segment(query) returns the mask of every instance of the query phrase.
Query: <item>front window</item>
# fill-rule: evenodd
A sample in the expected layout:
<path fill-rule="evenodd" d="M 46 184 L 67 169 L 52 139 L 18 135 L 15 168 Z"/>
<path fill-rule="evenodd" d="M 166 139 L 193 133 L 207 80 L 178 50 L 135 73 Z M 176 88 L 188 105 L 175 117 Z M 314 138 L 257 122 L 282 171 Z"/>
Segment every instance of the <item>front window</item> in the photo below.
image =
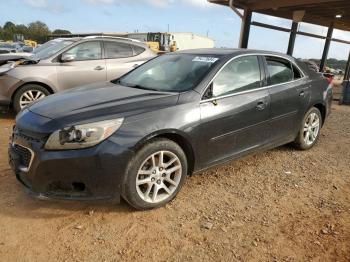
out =
<path fill-rule="evenodd" d="M 113 82 L 126 86 L 158 91 L 173 92 L 183 92 L 194 88 L 204 77 L 219 59 L 219 56 L 186 54 L 170 54 L 158 57 L 144 64 L 118 80 Z"/>
<path fill-rule="evenodd" d="M 220 72 L 214 80 L 211 88 L 212 96 L 215 97 L 246 91 L 258 88 L 261 86 L 261 77 L 259 63 L 257 56 L 244 56 L 235 59 L 228 63 Z"/>
<path fill-rule="evenodd" d="M 69 50 L 65 52 L 65 54 L 73 56 L 75 61 L 94 60 L 102 59 L 102 52 L 101 43 L 98 41 L 89 41 L 77 45 L 73 47 Z"/>

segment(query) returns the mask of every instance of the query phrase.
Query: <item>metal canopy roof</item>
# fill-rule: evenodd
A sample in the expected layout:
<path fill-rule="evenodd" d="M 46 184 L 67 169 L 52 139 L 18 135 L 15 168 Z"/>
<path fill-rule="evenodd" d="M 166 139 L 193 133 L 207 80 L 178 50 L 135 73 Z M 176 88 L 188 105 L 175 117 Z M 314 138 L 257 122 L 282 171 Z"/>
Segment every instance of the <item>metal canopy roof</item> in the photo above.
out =
<path fill-rule="evenodd" d="M 350 0 L 344 0 L 342 1 L 336 0 L 264 0 L 233 0 L 233 5 L 238 8 L 247 9 L 259 13 L 293 20 L 293 15 L 294 11 L 299 11 L 303 10 L 306 12 L 301 21 L 328 27 L 333 23 L 334 27 L 341 30 L 350 31 Z M 208 2 L 229 6 L 229 0 L 208 0 Z M 335 17 L 341 15 L 340 19 Z"/>

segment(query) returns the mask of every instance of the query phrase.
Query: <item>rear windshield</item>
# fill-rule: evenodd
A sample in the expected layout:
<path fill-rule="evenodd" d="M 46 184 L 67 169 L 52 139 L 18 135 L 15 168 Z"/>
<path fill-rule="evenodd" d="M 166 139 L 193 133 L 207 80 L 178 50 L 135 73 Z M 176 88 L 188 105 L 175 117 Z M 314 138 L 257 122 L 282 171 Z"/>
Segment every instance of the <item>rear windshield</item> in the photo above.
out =
<path fill-rule="evenodd" d="M 128 74 L 113 82 L 126 86 L 151 90 L 170 92 L 183 92 L 194 88 L 212 68 L 215 63 L 219 60 L 219 56 L 186 54 L 168 54 L 156 58 L 142 65 Z"/>

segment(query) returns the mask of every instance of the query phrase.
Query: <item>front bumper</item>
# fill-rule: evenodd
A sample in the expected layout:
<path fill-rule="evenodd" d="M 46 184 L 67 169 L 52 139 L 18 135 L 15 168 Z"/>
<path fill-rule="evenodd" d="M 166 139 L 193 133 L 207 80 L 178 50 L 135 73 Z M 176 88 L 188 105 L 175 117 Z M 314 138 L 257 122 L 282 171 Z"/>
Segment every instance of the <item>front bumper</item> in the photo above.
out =
<path fill-rule="evenodd" d="M 120 146 L 109 140 L 107 140 L 96 146 L 91 148 L 77 150 L 57 151 L 48 151 L 43 149 L 44 145 L 44 141 L 37 139 L 32 139 L 14 132 L 8 151 L 9 155 L 10 164 L 17 178 L 26 188 L 33 195 L 42 198 L 51 198 L 75 200 L 89 200 L 110 199 L 114 201 L 119 201 L 120 197 L 120 187 L 126 173 L 127 165 L 133 154 L 131 151 Z M 19 151 L 24 151 L 28 150 L 26 154 Z M 29 152 L 33 153 L 29 158 Z"/>
<path fill-rule="evenodd" d="M 23 84 L 24 83 L 20 80 L 11 76 L 4 74 L 5 75 L 0 75 L 0 106 L 9 106 L 11 103 L 11 99 L 14 93 L 17 89 L 17 88 Z"/>

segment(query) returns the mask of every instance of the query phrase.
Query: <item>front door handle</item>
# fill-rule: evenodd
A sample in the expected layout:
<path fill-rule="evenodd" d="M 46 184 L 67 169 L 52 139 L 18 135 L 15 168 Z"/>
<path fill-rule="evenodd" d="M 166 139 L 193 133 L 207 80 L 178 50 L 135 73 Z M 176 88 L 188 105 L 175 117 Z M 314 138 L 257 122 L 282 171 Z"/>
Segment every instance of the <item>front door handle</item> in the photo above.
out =
<path fill-rule="evenodd" d="M 300 97 L 304 97 L 305 96 L 305 92 L 303 91 L 302 90 L 299 94 Z"/>
<path fill-rule="evenodd" d="M 261 111 L 265 109 L 266 108 L 266 104 L 264 102 L 260 101 L 261 102 L 258 102 L 256 106 L 256 110 Z"/>
<path fill-rule="evenodd" d="M 103 70 L 105 68 L 101 66 L 97 66 L 93 69 L 96 70 Z"/>

